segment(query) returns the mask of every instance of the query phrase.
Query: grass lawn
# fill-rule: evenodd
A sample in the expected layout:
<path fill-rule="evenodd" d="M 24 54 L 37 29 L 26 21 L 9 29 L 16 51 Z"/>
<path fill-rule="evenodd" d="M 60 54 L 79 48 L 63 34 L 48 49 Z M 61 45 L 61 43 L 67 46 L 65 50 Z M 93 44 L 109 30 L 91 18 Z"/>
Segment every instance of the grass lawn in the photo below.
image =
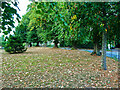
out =
<path fill-rule="evenodd" d="M 59 49 L 44 47 L 30 47 L 32 48 L 28 48 L 28 50 L 26 52 L 18 54 L 9 54 L 3 51 L 2 56 L 2 73 L 3 87 L 12 88 L 12 87 L 19 88 L 25 87 L 26 88 L 41 88 L 45 87 L 56 88 L 56 87 L 61 88 L 75 88 L 80 87 L 78 88 L 90 87 L 94 87 L 98 88 L 109 87 L 118 88 L 118 62 L 113 59 L 107 57 L 107 70 L 102 70 L 101 67 L 101 56 L 91 56 L 89 52 L 76 50 L 67 50 Z"/>

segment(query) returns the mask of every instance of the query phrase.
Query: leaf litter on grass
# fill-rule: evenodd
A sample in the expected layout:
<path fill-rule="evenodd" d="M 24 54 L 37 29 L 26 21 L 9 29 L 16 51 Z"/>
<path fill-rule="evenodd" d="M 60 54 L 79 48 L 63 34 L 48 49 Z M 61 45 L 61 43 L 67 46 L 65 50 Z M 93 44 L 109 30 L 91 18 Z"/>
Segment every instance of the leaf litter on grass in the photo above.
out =
<path fill-rule="evenodd" d="M 99 88 L 106 87 L 110 87 L 117 88 L 118 86 L 118 62 L 117 62 L 113 59 L 107 57 L 107 70 L 102 70 L 101 67 L 101 57 L 99 56 L 91 56 L 89 52 L 74 50 L 67 50 L 43 47 L 34 47 L 30 48 L 27 48 L 29 49 L 25 52 L 20 54 L 9 54 L 4 52 L 2 56 L 3 63 L 2 64 L 2 68 L 3 74 L 2 72 L 3 87 L 36 87 L 34 88 L 43 87 L 51 87 L 68 88 L 87 87 L 101 87 Z"/>

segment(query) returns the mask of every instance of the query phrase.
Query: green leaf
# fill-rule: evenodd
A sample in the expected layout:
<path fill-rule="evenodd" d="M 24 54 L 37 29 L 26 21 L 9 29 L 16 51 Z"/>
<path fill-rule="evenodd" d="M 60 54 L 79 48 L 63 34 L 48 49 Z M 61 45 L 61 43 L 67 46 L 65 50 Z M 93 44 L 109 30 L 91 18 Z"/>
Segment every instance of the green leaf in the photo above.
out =
<path fill-rule="evenodd" d="M 3 32 L 6 36 L 8 33 L 8 31 L 3 31 Z"/>
<path fill-rule="evenodd" d="M 40 10 L 36 10 L 36 13 L 39 14 L 40 14 Z"/>
<path fill-rule="evenodd" d="M 37 5 L 37 9 L 41 9 L 41 5 L 39 5 L 41 4 Z"/>

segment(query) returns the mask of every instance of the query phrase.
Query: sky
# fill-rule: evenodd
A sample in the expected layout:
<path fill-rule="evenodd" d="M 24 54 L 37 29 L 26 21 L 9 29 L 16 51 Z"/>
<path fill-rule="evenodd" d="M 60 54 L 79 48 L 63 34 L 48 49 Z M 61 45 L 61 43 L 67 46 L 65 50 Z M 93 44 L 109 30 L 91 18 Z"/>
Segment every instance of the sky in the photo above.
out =
<path fill-rule="evenodd" d="M 21 17 L 25 14 L 26 14 L 27 5 L 30 4 L 29 0 L 18 0 L 19 2 L 18 6 L 20 10 L 21 11 L 17 10 L 17 12 Z M 16 20 L 14 25 L 17 26 L 18 24 L 18 22 Z M 12 30 L 10 34 L 13 34 Z M 0 36 L 4 34 L 0 33 Z"/>
<path fill-rule="evenodd" d="M 25 13 L 26 14 L 27 5 L 30 4 L 29 0 L 18 0 L 19 2 L 18 6 L 20 10 L 21 11 L 17 10 L 18 14 L 22 17 Z M 15 23 L 15 26 L 19 25 L 17 24 L 19 23 Z"/>

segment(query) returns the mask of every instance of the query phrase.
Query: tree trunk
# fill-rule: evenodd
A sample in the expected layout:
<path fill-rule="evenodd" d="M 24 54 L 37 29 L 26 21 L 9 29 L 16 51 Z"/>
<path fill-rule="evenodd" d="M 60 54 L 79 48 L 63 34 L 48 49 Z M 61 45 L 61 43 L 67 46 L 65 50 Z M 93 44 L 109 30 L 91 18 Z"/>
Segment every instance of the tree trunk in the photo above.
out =
<path fill-rule="evenodd" d="M 101 55 L 100 48 L 99 47 L 99 43 L 97 43 L 96 46 L 96 55 L 99 56 Z"/>
<path fill-rule="evenodd" d="M 102 68 L 105 70 L 107 70 L 106 61 L 106 48 L 107 38 L 106 34 L 107 35 L 106 31 L 104 30 L 103 29 L 102 36 Z M 107 16 L 106 15 L 106 9 L 103 4 L 103 17 Z M 107 24 L 106 20 L 103 20 L 104 28 L 105 29 L 106 29 L 106 24 Z M 105 5 L 105 2 L 104 3 Z"/>
<path fill-rule="evenodd" d="M 38 41 L 36 46 L 39 46 L 39 42 Z"/>
<path fill-rule="evenodd" d="M 59 44 L 57 37 L 54 41 L 54 48 L 58 48 L 58 42 Z"/>
<path fill-rule="evenodd" d="M 32 47 L 32 44 L 30 42 L 30 47 Z"/>
<path fill-rule="evenodd" d="M 105 70 L 107 70 L 106 61 L 106 33 L 107 32 L 103 31 L 102 40 L 102 68 Z"/>
<path fill-rule="evenodd" d="M 58 43 L 56 42 L 54 42 L 54 48 L 58 48 Z"/>
<path fill-rule="evenodd" d="M 92 55 L 96 54 L 98 56 L 102 55 L 101 54 L 98 43 L 96 43 L 98 42 L 94 43 L 94 51 L 90 54 Z"/>
<path fill-rule="evenodd" d="M 74 50 L 75 49 L 77 49 L 76 44 L 75 42 L 73 45 Z"/>
<path fill-rule="evenodd" d="M 72 41 L 72 49 L 77 49 L 76 44 L 77 42 L 76 41 Z"/>
<path fill-rule="evenodd" d="M 94 43 L 94 51 L 90 54 L 92 55 L 96 54 L 96 43 Z"/>
<path fill-rule="evenodd" d="M 47 47 L 47 42 L 45 42 L 45 47 Z"/>

